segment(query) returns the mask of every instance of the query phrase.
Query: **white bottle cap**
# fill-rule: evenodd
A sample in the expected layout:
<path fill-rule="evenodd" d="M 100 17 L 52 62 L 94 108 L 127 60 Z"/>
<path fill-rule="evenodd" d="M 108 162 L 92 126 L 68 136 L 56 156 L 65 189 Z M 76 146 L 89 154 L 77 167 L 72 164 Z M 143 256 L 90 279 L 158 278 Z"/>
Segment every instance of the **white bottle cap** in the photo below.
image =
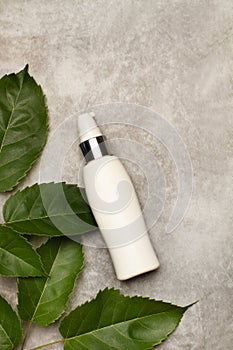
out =
<path fill-rule="evenodd" d="M 78 126 L 80 143 L 81 143 L 92 138 L 99 136 L 103 135 L 102 134 L 95 121 L 93 117 L 94 117 L 94 113 L 92 112 L 88 112 L 90 113 L 84 113 L 78 116 Z"/>

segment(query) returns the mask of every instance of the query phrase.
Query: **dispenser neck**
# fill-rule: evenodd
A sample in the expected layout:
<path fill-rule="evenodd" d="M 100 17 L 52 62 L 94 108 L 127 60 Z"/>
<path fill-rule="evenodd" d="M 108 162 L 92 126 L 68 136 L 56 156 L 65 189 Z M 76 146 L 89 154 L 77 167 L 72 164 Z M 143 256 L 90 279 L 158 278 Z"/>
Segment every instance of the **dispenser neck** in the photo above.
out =
<path fill-rule="evenodd" d="M 80 147 L 85 158 L 87 162 L 91 161 L 92 160 L 100 158 L 106 155 L 108 155 L 108 151 L 105 142 L 105 138 L 102 134 L 101 136 L 94 137 L 89 139 L 82 142 L 81 141 Z"/>
<path fill-rule="evenodd" d="M 87 162 L 88 162 L 94 159 L 100 158 L 108 154 L 108 152 L 105 143 L 105 138 L 95 121 L 93 112 L 87 112 L 79 115 L 78 120 L 78 127 L 79 133 L 80 147 L 85 158 Z"/>

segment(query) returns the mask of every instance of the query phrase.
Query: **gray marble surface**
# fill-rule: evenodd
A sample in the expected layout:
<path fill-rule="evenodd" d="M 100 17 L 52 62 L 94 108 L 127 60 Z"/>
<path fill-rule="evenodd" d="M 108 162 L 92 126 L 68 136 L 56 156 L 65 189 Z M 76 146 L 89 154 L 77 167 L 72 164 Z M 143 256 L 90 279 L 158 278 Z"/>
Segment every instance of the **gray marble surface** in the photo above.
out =
<path fill-rule="evenodd" d="M 42 86 L 47 97 L 50 121 L 50 140 L 63 121 L 70 116 L 98 104 L 106 104 L 107 111 L 111 102 L 122 102 L 132 104 L 128 114 L 131 125 L 113 124 L 115 107 L 103 128 L 109 139 L 120 137 L 131 141 L 131 153 L 125 156 L 125 163 L 134 181 L 142 206 L 147 200 L 147 177 L 154 172 L 155 161 L 160 171 L 155 179 L 155 186 L 159 187 L 161 176 L 165 179 L 161 194 L 165 194 L 162 211 L 157 216 L 159 208 L 148 208 L 147 217 L 159 216 L 150 231 L 162 266 L 158 271 L 124 282 L 117 281 L 106 249 L 91 247 L 91 238 L 85 246 L 85 268 L 75 288 L 68 309 L 94 296 L 98 290 L 111 285 L 130 295 L 138 294 L 166 300 L 182 305 L 199 300 L 185 315 L 176 331 L 157 349 L 170 350 L 231 350 L 233 346 L 233 319 L 232 205 L 233 127 L 232 117 L 233 29 L 233 8 L 231 0 L 211 1 L 198 0 L 132 1 L 126 0 L 70 1 L 0 0 L 0 75 L 19 71 L 28 62 L 31 73 Z M 148 131 L 153 123 L 146 112 L 140 122 L 142 127 L 134 126 L 135 105 L 147 107 L 170 125 L 183 141 L 192 161 L 192 177 L 185 180 L 192 183 L 192 194 L 188 208 L 181 223 L 168 235 L 166 228 L 178 194 L 179 180 L 173 158 L 166 145 Z M 77 182 L 82 159 L 75 142 L 68 150 L 63 162 L 62 179 L 71 182 Z M 34 326 L 25 349 L 58 339 L 57 323 L 46 328 Z M 14 279 L 0 278 L 0 293 L 16 305 L 16 287 Z M 134 160 L 133 141 L 139 142 L 153 156 L 146 158 L 146 171 Z M 32 184 L 40 179 L 40 162 L 37 162 L 19 188 Z M 116 151 L 124 153 L 119 144 L 114 146 Z M 1 194 L 2 205 L 9 194 Z M 50 349 L 60 350 L 61 346 L 57 345 Z"/>

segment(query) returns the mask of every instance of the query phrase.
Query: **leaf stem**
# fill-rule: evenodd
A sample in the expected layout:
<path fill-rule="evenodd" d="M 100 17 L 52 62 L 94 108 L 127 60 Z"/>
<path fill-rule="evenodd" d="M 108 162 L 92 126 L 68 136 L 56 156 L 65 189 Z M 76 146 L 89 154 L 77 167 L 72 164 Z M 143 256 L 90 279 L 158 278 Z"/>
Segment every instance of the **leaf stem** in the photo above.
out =
<path fill-rule="evenodd" d="M 59 340 L 44 344 L 38 346 L 30 349 L 30 350 L 34 350 L 41 349 L 41 348 L 53 345 L 60 343 L 62 343 L 66 340 L 64 339 L 59 339 Z"/>
<path fill-rule="evenodd" d="M 21 350 L 23 350 L 27 339 L 31 328 L 33 322 L 31 320 L 28 324 L 25 334 L 21 347 Z"/>

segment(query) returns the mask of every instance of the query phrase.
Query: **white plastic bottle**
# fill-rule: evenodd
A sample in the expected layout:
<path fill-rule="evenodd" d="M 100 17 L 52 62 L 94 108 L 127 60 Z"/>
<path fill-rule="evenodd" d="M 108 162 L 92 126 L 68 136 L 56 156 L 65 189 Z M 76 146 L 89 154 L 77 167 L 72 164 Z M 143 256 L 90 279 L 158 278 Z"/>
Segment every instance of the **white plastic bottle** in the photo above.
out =
<path fill-rule="evenodd" d="M 133 184 L 125 168 L 119 159 L 115 156 L 108 154 L 105 143 L 105 139 L 95 121 L 93 113 L 84 113 L 78 117 L 78 125 L 81 151 L 82 150 L 87 162 L 83 169 L 83 177 L 87 197 L 94 216 L 104 239 L 109 250 L 118 280 L 126 280 L 143 273 L 157 269 L 160 265 L 150 241 L 145 223 Z"/>

